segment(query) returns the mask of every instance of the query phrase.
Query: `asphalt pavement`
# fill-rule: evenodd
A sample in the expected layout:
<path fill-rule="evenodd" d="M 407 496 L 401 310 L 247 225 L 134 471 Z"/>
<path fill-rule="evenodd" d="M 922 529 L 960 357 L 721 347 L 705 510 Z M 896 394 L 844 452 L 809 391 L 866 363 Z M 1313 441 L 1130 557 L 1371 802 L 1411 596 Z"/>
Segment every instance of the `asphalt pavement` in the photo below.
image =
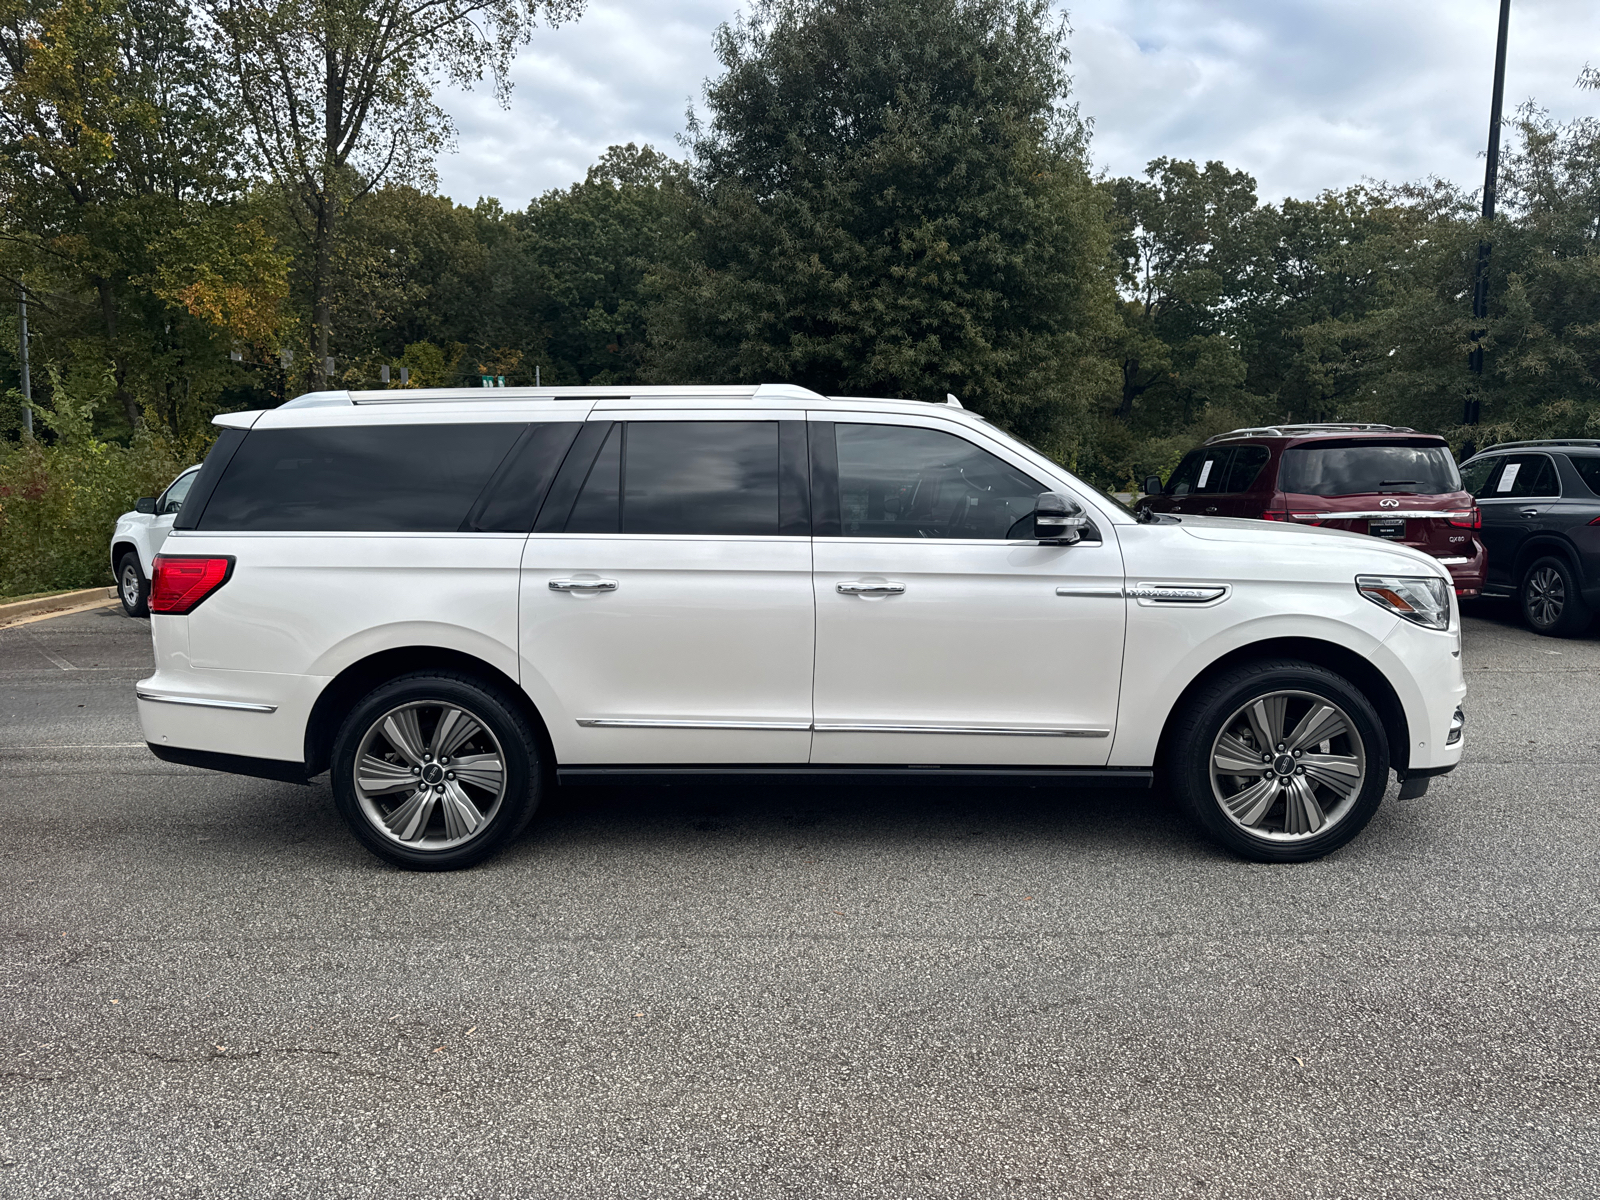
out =
<path fill-rule="evenodd" d="M 0 1197 L 1435 1197 L 1589 1197 L 1600 1193 L 1599 637 L 1560 642 L 1531 635 L 1494 607 L 1467 620 L 1469 747 L 1465 764 L 1416 801 L 1390 799 L 1356 843 L 1314 865 L 1240 863 L 1195 836 L 1160 794 L 1010 790 L 562 790 L 511 851 L 469 873 L 403 874 L 365 853 L 338 823 L 325 778 L 302 788 L 166 766 L 142 748 L 131 687 L 151 666 L 147 625 L 109 609 L 0 629 Z"/>

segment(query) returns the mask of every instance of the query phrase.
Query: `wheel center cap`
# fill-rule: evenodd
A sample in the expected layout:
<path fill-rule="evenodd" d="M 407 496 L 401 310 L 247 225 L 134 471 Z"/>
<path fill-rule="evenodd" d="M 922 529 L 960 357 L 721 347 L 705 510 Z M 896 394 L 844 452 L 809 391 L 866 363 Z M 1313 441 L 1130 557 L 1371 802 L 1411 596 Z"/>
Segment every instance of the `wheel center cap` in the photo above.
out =
<path fill-rule="evenodd" d="M 1286 776 L 1294 774 L 1297 765 L 1293 757 L 1287 754 L 1283 754 L 1276 757 L 1273 763 L 1273 768 L 1279 775 Z"/>
<path fill-rule="evenodd" d="M 424 782 L 431 786 L 437 784 L 443 779 L 444 771 L 437 763 L 431 763 L 424 767 L 421 776 Z"/>

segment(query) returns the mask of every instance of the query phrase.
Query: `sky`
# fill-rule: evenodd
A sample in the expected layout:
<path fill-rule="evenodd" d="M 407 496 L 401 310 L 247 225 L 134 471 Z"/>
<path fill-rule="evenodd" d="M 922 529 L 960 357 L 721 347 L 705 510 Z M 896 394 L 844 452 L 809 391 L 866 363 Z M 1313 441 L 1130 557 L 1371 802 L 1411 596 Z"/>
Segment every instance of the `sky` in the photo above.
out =
<path fill-rule="evenodd" d="M 1079 0 L 1069 6 L 1075 99 L 1093 125 L 1091 150 L 1097 172 L 1138 174 L 1153 157 L 1216 159 L 1253 174 L 1264 202 L 1372 180 L 1396 182 L 1438 176 L 1475 189 L 1482 183 L 1499 0 Z M 490 195 L 517 209 L 542 192 L 577 181 L 608 145 L 643 141 L 676 155 L 686 112 L 719 68 L 711 49 L 714 30 L 738 11 L 738 0 L 590 0 L 582 19 L 558 29 L 539 29 L 515 62 L 510 109 L 499 108 L 487 87 L 439 95 L 458 128 L 457 149 L 438 160 L 440 191 L 465 204 Z M 1559 119 L 1600 114 L 1600 92 L 1576 90 L 1573 83 L 1586 63 L 1600 67 L 1600 3 L 1595 0 L 1512 0 L 1505 111 L 1532 97 Z"/>

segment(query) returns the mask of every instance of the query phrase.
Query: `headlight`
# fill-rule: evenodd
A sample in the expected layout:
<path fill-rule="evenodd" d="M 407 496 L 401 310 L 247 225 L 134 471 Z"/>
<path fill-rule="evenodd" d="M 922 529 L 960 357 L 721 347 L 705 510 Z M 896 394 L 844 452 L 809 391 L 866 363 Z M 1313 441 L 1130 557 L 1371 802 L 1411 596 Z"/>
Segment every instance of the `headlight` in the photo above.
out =
<path fill-rule="evenodd" d="M 1450 584 L 1435 576 L 1422 577 L 1364 575 L 1356 577 L 1356 587 L 1364 597 L 1401 617 L 1429 628 L 1443 630 L 1450 626 Z"/>

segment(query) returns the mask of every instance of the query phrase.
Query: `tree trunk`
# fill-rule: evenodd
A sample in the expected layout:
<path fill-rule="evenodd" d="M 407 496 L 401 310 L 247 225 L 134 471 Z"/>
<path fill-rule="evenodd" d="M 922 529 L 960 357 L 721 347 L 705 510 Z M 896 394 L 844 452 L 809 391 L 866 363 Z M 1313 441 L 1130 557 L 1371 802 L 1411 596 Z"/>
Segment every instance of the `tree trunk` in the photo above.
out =
<path fill-rule="evenodd" d="M 331 245 L 333 233 L 333 208 L 330 196 L 325 192 L 318 198 L 314 239 L 313 292 L 313 316 L 315 328 L 315 360 L 312 374 L 320 390 L 327 388 L 331 383 L 327 370 L 327 360 L 330 354 L 331 312 L 329 299 L 331 288 Z"/>
<path fill-rule="evenodd" d="M 1145 389 L 1135 383 L 1139 367 L 1139 359 L 1126 359 L 1122 366 L 1123 384 L 1121 396 L 1115 412 L 1116 419 L 1125 425 L 1130 422 L 1135 398 Z"/>
<path fill-rule="evenodd" d="M 117 347 L 117 320 L 115 299 L 110 280 L 96 276 L 93 281 L 99 296 L 106 338 L 112 361 L 115 386 L 114 398 L 122 408 L 132 430 L 138 430 L 142 424 L 142 415 L 133 395 L 126 388 L 127 364 Z"/>

